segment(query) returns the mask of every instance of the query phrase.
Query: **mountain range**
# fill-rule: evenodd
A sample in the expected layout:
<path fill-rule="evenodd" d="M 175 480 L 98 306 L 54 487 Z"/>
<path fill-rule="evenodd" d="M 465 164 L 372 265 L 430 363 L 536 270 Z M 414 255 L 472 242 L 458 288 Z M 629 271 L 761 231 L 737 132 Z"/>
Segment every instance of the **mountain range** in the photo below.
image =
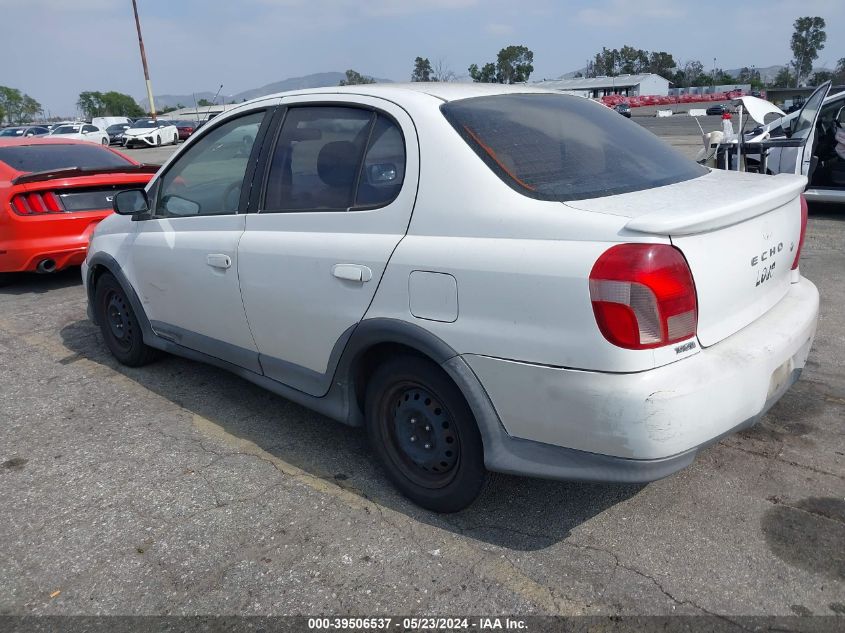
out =
<path fill-rule="evenodd" d="M 305 76 L 290 78 L 267 84 L 258 88 L 254 88 L 230 95 L 218 95 L 216 103 L 237 103 L 270 94 L 286 91 L 320 87 L 337 86 L 341 80 L 345 78 L 345 73 L 339 72 L 324 72 L 311 74 Z M 192 94 L 175 95 L 169 94 L 155 95 L 154 98 L 157 109 L 168 107 L 192 107 L 196 101 L 203 99 L 213 101 L 215 97 L 215 92 L 203 91 Z M 149 107 L 148 100 L 145 98 L 137 101 L 144 110 Z M 393 83 L 390 79 L 376 78 L 377 83 Z"/>

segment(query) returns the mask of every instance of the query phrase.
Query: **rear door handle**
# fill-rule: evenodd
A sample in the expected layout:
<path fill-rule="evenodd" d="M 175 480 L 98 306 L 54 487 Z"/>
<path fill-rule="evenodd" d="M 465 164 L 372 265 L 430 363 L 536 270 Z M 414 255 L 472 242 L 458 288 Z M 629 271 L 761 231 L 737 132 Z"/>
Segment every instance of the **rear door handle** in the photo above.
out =
<path fill-rule="evenodd" d="M 232 262 L 231 258 L 227 255 L 223 254 L 208 254 L 207 257 L 207 264 L 212 267 L 216 268 L 227 269 L 231 267 Z"/>
<path fill-rule="evenodd" d="M 368 282 L 372 277 L 372 270 L 366 266 L 354 264 L 336 264 L 332 270 L 332 274 L 339 279 L 358 282 Z"/>

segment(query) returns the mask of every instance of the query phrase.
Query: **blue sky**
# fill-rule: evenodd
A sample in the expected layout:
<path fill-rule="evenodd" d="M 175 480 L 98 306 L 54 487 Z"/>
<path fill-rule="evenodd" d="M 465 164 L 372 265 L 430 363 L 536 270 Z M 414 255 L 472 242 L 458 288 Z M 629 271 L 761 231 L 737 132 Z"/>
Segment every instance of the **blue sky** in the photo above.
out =
<path fill-rule="evenodd" d="M 470 64 L 493 60 L 500 47 L 523 43 L 535 52 L 535 79 L 551 78 L 580 67 L 603 46 L 611 48 L 629 44 L 644 49 L 669 51 L 680 62 L 698 58 L 709 70 L 715 55 L 718 67 L 765 66 L 786 62 L 791 56 L 789 41 L 795 17 L 815 14 L 827 19 L 828 42 L 816 64 L 832 66 L 845 55 L 845 3 L 841 0 L 738 0 L 732 3 L 677 0 L 599 0 L 595 1 L 501 0 L 138 0 L 155 94 L 188 94 L 195 91 L 215 91 L 222 82 L 227 95 L 282 79 L 317 72 L 355 68 L 363 73 L 395 80 L 408 80 L 416 55 L 442 61 L 461 76 Z M 53 114 L 71 115 L 80 90 L 116 90 L 140 99 L 145 93 L 130 0 L 0 0 L 1 84 L 19 88 L 39 100 Z"/>

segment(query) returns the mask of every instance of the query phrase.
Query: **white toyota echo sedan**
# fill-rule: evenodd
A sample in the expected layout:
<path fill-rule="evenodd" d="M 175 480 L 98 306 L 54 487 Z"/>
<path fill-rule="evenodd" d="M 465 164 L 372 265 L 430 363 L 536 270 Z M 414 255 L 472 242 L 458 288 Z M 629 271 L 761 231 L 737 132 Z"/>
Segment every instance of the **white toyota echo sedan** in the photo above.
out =
<path fill-rule="evenodd" d="M 163 167 L 146 188 L 117 194 L 114 215 L 98 225 L 83 270 L 91 311 L 113 356 L 128 366 L 145 364 L 160 350 L 217 365 L 343 423 L 366 426 L 375 453 L 400 491 L 422 506 L 439 511 L 459 510 L 476 499 L 489 471 L 573 480 L 642 482 L 664 477 L 690 464 L 699 449 L 753 423 L 796 381 L 814 339 L 819 299 L 815 286 L 799 274 L 798 263 L 807 218 L 800 175 L 765 176 L 706 169 L 680 156 L 645 129 L 591 100 L 522 87 L 422 83 L 318 89 L 261 98 L 228 111 L 200 130 Z"/>

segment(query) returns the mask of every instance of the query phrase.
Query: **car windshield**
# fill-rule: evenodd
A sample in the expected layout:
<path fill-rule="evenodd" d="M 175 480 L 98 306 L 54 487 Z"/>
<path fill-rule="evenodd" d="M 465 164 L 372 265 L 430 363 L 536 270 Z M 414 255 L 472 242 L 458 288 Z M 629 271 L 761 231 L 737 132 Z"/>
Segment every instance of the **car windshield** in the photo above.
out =
<path fill-rule="evenodd" d="M 19 172 L 36 172 L 76 167 L 84 169 L 92 169 L 124 166 L 135 164 L 118 154 L 100 146 L 88 143 L 74 144 L 54 144 L 50 143 L 5 147 L 0 147 L 0 161 Z"/>
<path fill-rule="evenodd" d="M 158 123 L 151 120 L 142 120 L 136 122 L 131 126 L 134 128 L 154 128 L 158 127 Z"/>
<path fill-rule="evenodd" d="M 707 169 L 686 158 L 639 125 L 587 99 L 575 96 L 548 94 L 511 94 L 465 99 L 444 104 L 441 109 L 454 128 L 495 173 L 511 187 L 528 196 L 540 199 L 561 201 L 600 197 L 652 188 L 692 179 L 707 174 Z"/>
<path fill-rule="evenodd" d="M 14 137 L 23 135 L 24 128 L 7 128 L 0 131 L 0 137 Z"/>
<path fill-rule="evenodd" d="M 53 134 L 70 134 L 79 133 L 81 130 L 81 126 L 75 126 L 68 125 L 64 126 L 57 127 L 53 132 Z"/>

